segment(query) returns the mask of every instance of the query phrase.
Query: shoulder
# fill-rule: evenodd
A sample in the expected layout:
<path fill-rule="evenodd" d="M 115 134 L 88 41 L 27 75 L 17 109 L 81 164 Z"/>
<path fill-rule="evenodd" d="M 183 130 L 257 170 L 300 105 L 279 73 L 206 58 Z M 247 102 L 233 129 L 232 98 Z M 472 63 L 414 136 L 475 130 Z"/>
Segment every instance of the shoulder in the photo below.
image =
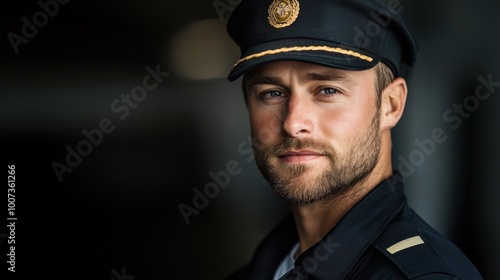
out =
<path fill-rule="evenodd" d="M 408 279 L 457 279 L 478 280 L 483 279 L 476 268 L 458 247 L 423 221 L 414 211 L 406 207 L 398 218 L 390 222 L 382 233 L 373 243 L 373 247 L 402 272 Z"/>

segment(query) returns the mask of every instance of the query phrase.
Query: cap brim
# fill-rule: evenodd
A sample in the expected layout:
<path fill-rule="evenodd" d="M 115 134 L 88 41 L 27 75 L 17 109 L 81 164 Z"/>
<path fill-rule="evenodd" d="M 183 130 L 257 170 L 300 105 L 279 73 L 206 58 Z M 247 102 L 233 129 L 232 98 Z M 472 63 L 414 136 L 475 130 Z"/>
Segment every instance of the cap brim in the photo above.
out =
<path fill-rule="evenodd" d="M 380 57 L 378 56 L 339 44 L 319 40 L 305 39 L 283 39 L 264 43 L 245 51 L 228 76 L 228 80 L 234 81 L 247 72 L 252 70 L 264 64 L 276 61 L 288 60 L 308 62 L 341 69 L 352 70 L 365 70 L 373 67 L 380 61 Z"/>

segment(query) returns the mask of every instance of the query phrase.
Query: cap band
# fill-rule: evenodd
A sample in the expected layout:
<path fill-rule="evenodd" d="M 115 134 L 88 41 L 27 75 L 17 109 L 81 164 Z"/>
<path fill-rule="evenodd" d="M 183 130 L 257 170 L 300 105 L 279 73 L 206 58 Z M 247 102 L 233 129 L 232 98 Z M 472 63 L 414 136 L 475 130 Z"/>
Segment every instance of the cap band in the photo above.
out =
<path fill-rule="evenodd" d="M 273 50 L 269 50 L 247 56 L 238 60 L 234 65 L 235 66 L 245 61 L 256 58 L 264 56 L 273 54 L 290 52 L 311 51 L 323 51 L 342 54 L 352 56 L 369 62 L 373 62 L 373 58 L 359 53 L 354 51 L 336 47 L 335 48 L 327 46 L 297 46 L 295 47 L 286 47 Z"/>

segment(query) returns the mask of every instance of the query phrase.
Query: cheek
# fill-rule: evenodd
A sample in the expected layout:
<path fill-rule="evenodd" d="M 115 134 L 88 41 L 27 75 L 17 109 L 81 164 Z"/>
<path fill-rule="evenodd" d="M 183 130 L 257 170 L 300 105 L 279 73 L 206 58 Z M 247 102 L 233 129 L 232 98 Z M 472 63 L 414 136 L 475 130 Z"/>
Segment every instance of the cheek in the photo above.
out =
<path fill-rule="evenodd" d="M 262 111 L 250 112 L 250 120 L 252 136 L 259 144 L 267 146 L 272 144 L 279 140 L 282 133 L 282 125 L 281 116 L 277 113 L 272 111 L 268 111 L 260 110 Z"/>
<path fill-rule="evenodd" d="M 350 108 L 352 106 L 337 106 L 339 107 L 329 108 L 330 107 L 318 109 L 316 113 L 317 115 L 317 119 L 316 123 L 317 125 L 323 133 L 328 135 L 337 136 L 347 133 L 353 128 L 351 126 L 354 122 L 356 117 L 354 113 Z"/>
<path fill-rule="evenodd" d="M 343 108 L 338 110 L 328 111 L 324 111 L 321 115 L 319 119 L 329 121 L 320 121 L 321 131 L 330 141 L 340 146 L 345 147 L 349 146 L 357 136 L 365 132 L 372 120 L 373 114 L 373 108 L 369 108 L 368 103 L 365 104 L 362 103 L 353 105 L 348 108 Z"/>

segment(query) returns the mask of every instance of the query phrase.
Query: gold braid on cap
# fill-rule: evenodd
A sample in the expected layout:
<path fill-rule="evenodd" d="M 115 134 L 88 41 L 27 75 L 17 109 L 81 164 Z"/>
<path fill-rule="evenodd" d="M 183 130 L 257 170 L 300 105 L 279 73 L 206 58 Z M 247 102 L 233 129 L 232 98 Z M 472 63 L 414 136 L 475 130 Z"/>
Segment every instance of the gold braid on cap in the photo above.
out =
<path fill-rule="evenodd" d="M 270 50 L 265 51 L 247 56 L 240 59 L 234 64 L 234 67 L 241 63 L 255 58 L 262 57 L 267 55 L 298 51 L 296 52 L 305 51 L 323 51 L 342 54 L 352 56 L 369 62 L 373 62 L 373 58 L 359 53 L 354 51 L 336 47 L 322 46 L 298 46 L 294 47 L 286 47 L 278 49 Z"/>

